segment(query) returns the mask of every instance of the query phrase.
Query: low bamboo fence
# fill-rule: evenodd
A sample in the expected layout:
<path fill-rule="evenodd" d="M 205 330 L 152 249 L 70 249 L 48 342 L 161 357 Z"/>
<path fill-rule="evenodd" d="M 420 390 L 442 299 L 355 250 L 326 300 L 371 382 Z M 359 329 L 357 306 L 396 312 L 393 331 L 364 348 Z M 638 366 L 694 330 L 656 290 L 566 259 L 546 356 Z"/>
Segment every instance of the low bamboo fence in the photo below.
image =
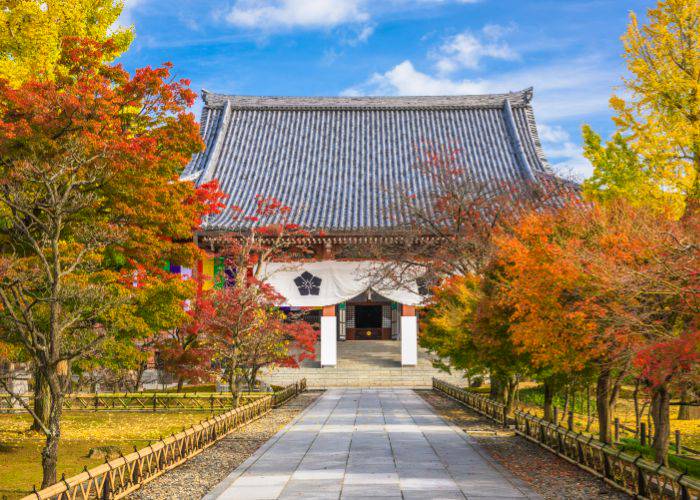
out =
<path fill-rule="evenodd" d="M 112 460 L 69 478 L 63 478 L 55 484 L 26 496 L 21 500 L 42 499 L 62 500 L 115 499 L 122 498 L 171 469 L 197 455 L 230 433 L 250 422 L 265 415 L 273 408 L 282 404 L 306 390 L 306 379 L 298 382 L 247 404 L 210 418 L 202 423 L 193 425 L 187 429 L 127 455 Z"/>
<path fill-rule="evenodd" d="M 231 394 L 223 393 L 140 393 L 67 394 L 64 399 L 63 407 L 64 411 L 152 411 L 199 411 L 214 412 L 227 410 L 236 406 L 235 401 Z M 16 401 L 14 396 L 4 395 L 0 397 L 0 413 L 21 413 L 26 410 Z M 243 392 L 239 394 L 241 402 L 248 403 L 272 394 L 261 392 Z M 34 398 L 30 395 L 23 395 L 22 400 L 31 406 Z"/>
<path fill-rule="evenodd" d="M 478 394 L 472 393 L 452 384 L 433 378 L 433 388 L 458 401 L 481 414 L 505 426 L 513 424 L 516 433 L 600 478 L 612 486 L 623 491 L 636 498 L 651 499 L 700 500 L 700 482 L 686 474 L 647 460 L 641 456 L 624 452 L 618 448 L 598 441 L 594 437 L 548 421 L 524 411 L 515 410 L 512 419 L 506 412 L 505 405 Z"/>

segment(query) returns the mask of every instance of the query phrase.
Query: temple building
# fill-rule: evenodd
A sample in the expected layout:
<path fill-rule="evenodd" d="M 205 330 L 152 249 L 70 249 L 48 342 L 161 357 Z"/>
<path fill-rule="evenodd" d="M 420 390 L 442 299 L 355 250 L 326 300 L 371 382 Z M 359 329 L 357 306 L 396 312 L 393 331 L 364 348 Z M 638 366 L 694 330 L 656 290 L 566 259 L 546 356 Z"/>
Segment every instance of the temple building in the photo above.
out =
<path fill-rule="evenodd" d="M 320 358 L 313 368 L 328 369 L 340 364 L 339 345 L 353 343 L 352 353 L 375 352 L 377 341 L 401 352 L 395 364 L 407 370 L 420 364 L 420 350 L 417 346 L 418 322 L 416 309 L 424 301 L 426 292 L 417 271 L 414 281 L 393 285 L 374 278 L 382 261 L 362 251 L 375 242 L 395 238 L 402 223 L 400 196 L 410 191 L 418 204 L 432 204 L 430 178 L 416 168 L 422 144 L 454 144 L 459 163 L 467 166 L 463 174 L 486 185 L 499 182 L 526 183 L 551 174 L 538 138 L 531 102 L 532 89 L 504 94 L 437 97 L 260 97 L 225 95 L 203 92 L 204 105 L 201 116 L 201 132 L 207 149 L 194 157 L 181 176 L 200 184 L 216 179 L 227 196 L 226 205 L 240 207 L 242 213 L 253 213 L 257 195 L 273 196 L 294 209 L 294 222 L 309 232 L 308 244 L 315 250 L 312 258 L 293 262 L 266 262 L 261 274 L 285 299 L 285 307 L 305 310 L 320 323 Z M 233 210 L 227 209 L 207 219 L 197 237 L 201 248 L 216 250 L 221 235 L 249 229 L 255 223 L 236 216 Z M 204 262 L 204 273 L 214 276 L 221 272 L 219 260 Z"/>

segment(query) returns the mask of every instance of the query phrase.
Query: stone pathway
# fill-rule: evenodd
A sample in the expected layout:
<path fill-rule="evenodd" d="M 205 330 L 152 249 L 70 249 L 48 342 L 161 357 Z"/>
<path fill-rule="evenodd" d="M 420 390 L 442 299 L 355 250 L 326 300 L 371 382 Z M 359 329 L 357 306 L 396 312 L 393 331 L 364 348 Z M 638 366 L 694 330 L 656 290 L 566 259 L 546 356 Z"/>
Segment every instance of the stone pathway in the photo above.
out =
<path fill-rule="evenodd" d="M 281 431 L 207 495 L 204 499 L 275 499 L 302 498 L 306 499 L 395 498 L 400 499 L 541 498 L 489 457 L 472 439 L 437 415 L 427 403 L 411 390 L 395 389 L 381 390 L 337 389 L 327 391 L 289 426 Z"/>

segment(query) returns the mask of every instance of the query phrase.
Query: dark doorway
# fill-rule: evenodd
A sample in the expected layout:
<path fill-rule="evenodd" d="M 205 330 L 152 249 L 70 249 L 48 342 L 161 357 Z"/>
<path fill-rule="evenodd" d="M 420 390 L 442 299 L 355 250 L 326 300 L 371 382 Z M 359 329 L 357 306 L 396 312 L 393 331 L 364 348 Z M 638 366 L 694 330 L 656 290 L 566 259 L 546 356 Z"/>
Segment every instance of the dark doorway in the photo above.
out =
<path fill-rule="evenodd" d="M 355 311 L 355 324 L 356 328 L 382 328 L 382 305 L 362 305 L 360 306 L 356 306 Z"/>
<path fill-rule="evenodd" d="M 354 328 L 347 328 L 347 340 L 387 340 L 391 338 L 391 328 L 382 328 L 383 318 L 383 308 L 381 304 L 356 304 L 354 307 Z"/>

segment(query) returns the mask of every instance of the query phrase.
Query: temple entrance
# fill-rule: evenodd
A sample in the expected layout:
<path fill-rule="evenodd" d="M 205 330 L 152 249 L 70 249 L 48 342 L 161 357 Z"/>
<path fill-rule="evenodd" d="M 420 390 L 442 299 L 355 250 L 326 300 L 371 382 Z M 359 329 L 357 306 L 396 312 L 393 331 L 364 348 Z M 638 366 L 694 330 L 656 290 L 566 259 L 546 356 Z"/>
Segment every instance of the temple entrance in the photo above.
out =
<path fill-rule="evenodd" d="M 382 328 L 383 320 L 383 307 L 379 304 L 355 304 L 354 309 L 355 323 L 354 328 L 347 328 L 347 340 L 386 340 L 391 338 L 391 330 L 385 333 Z"/>
<path fill-rule="evenodd" d="M 339 340 L 392 340 L 397 338 L 398 330 L 395 317 L 397 306 L 387 299 L 375 293 L 368 291 L 340 305 L 339 306 Z"/>

